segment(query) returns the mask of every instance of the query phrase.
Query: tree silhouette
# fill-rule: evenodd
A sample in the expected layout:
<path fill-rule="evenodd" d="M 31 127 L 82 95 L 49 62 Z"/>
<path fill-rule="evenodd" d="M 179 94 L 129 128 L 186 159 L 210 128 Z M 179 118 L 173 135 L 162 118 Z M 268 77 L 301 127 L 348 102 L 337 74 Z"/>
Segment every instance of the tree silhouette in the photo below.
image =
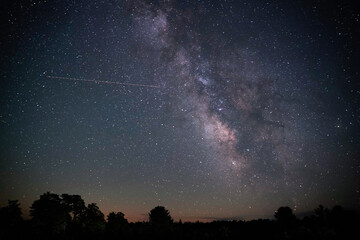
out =
<path fill-rule="evenodd" d="M 15 238 L 19 236 L 19 228 L 21 225 L 23 221 L 22 216 L 21 218 L 22 212 L 21 213 L 20 203 L 16 200 L 9 200 L 8 202 L 8 206 L 0 208 L 0 238 L 3 239 L 11 238 Z"/>
<path fill-rule="evenodd" d="M 295 221 L 296 219 L 295 215 L 293 213 L 291 208 L 289 207 L 281 207 L 276 211 L 274 216 L 276 220 L 280 223 L 290 223 Z"/>
<path fill-rule="evenodd" d="M 323 207 L 325 206 L 319 205 L 319 207 L 314 210 L 316 216 L 320 225 L 321 226 L 323 227 L 328 219 L 329 214 L 329 210 L 326 208 Z"/>
<path fill-rule="evenodd" d="M 319 207 L 314 210 L 314 211 L 317 216 L 317 217 L 322 218 L 324 218 L 324 214 L 325 210 L 324 206 L 320 205 L 319 206 Z"/>
<path fill-rule="evenodd" d="M 282 232 L 284 238 L 291 238 L 288 234 L 293 235 L 295 234 L 294 231 L 293 232 L 296 222 L 296 217 L 293 213 L 291 208 L 289 207 L 280 207 L 275 213 L 274 217 L 279 225 Z"/>
<path fill-rule="evenodd" d="M 125 215 L 121 212 L 116 212 L 118 213 L 112 212 L 107 216 L 108 224 L 111 225 L 121 225 L 128 224 L 128 222 L 126 218 L 125 220 Z"/>
<path fill-rule="evenodd" d="M 6 223 L 8 225 L 16 225 L 22 221 L 23 220 L 21 215 L 22 215 L 20 204 L 18 201 L 19 200 L 8 200 L 8 206 L 0 209 L 1 223 L 2 225 Z"/>
<path fill-rule="evenodd" d="M 170 237 L 173 225 L 173 220 L 171 216 L 170 215 L 169 211 L 162 206 L 157 206 L 150 211 L 149 216 L 149 221 L 151 228 L 152 232 L 150 234 L 152 238 L 159 239 L 169 239 Z"/>
<path fill-rule="evenodd" d="M 65 207 L 67 211 L 68 212 L 72 214 L 73 218 L 73 220 L 76 220 L 86 209 L 85 203 L 83 199 L 82 199 L 80 195 L 75 195 L 63 194 L 61 195 L 62 199 L 62 203 Z"/>
<path fill-rule="evenodd" d="M 59 195 L 48 192 L 42 195 L 41 195 L 39 200 L 34 201 L 31 207 L 30 214 L 33 218 L 32 219 L 33 225 L 35 229 L 39 230 L 38 234 L 50 234 L 50 235 L 58 233 L 65 230 L 67 223 L 71 218 L 66 208 L 62 203 L 62 201 Z"/>
<path fill-rule="evenodd" d="M 150 211 L 149 216 L 149 220 L 150 224 L 155 225 L 161 225 L 165 226 L 170 225 L 173 223 L 173 220 L 171 216 L 170 215 L 169 211 L 162 206 L 158 206 L 156 207 Z"/>
<path fill-rule="evenodd" d="M 81 221 L 84 225 L 85 229 L 86 232 L 91 233 L 100 233 L 105 229 L 105 225 L 104 214 L 100 211 L 98 206 L 94 203 L 90 203 L 92 204 L 88 204 L 88 206 L 83 213 L 82 213 L 80 217 Z"/>
<path fill-rule="evenodd" d="M 121 212 L 116 212 L 118 213 L 112 212 L 107 216 L 107 221 L 106 228 L 108 235 L 111 238 L 118 238 L 121 236 L 127 236 L 129 231 L 129 225 L 127 219 L 125 219 L 125 215 Z"/>

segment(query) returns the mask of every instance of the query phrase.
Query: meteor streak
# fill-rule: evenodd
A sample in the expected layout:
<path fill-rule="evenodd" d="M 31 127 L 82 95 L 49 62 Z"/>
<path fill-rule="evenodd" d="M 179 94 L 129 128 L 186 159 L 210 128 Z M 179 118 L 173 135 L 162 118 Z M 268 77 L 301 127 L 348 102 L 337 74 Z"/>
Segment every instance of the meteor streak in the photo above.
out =
<path fill-rule="evenodd" d="M 132 86 L 143 87 L 156 88 L 160 88 L 160 86 L 152 85 L 138 84 L 130 83 L 118 82 L 106 81 L 91 79 L 72 78 L 69 77 L 53 76 L 48 75 L 45 77 L 53 79 L 57 79 L 73 81 L 91 82 L 105 84 L 112 84 L 123 85 Z"/>

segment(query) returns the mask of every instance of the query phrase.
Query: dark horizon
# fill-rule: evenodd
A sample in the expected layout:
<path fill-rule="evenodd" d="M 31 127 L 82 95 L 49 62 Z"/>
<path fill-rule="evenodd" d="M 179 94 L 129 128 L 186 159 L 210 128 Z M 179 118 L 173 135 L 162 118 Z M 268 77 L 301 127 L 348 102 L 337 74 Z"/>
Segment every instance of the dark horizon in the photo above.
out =
<path fill-rule="evenodd" d="M 194 216 L 192 217 L 190 216 L 186 218 L 182 218 L 172 214 L 173 220 L 177 223 L 180 219 L 183 223 L 188 222 L 194 223 L 198 222 L 207 223 L 215 221 L 251 221 L 255 220 L 264 219 L 274 220 L 274 214 L 277 209 L 275 209 L 272 215 L 255 218 L 247 218 L 243 216 L 225 217 L 227 216 L 217 217 L 212 216 L 206 217 L 198 218 Z M 131 221 L 132 217 L 128 218 L 126 209 L 108 209 L 107 211 L 103 211 L 100 207 L 100 209 L 106 217 L 110 212 L 122 212 L 125 214 L 125 218 L 131 223 L 142 222 L 148 222 L 148 212 L 144 212 L 141 219 L 136 220 L 132 220 Z M 313 209 L 305 212 L 294 212 L 294 215 L 299 219 L 310 216 L 314 214 L 314 209 L 323 204 L 315 204 Z M 19 201 L 22 211 L 24 220 L 31 220 L 30 211 L 30 205 L 26 208 L 22 205 L 21 201 Z M 347 206 L 341 206 L 345 208 L 344 209 L 356 211 L 360 215 L 360 209 L 353 209 Z M 335 206 L 323 206 L 326 208 L 331 209 Z M 6 206 L 6 204 L 2 204 L 0 207 Z M 7 199 L 10 200 L 17 200 L 15 199 Z"/>
<path fill-rule="evenodd" d="M 280 206 L 274 213 L 273 219 L 259 219 L 248 221 L 236 220 L 214 220 L 210 222 L 198 222 L 176 221 L 165 206 L 156 206 L 147 213 L 147 220 L 133 223 L 129 222 L 123 212 L 111 212 L 105 215 L 100 211 L 96 203 L 86 204 L 80 195 L 58 194 L 46 192 L 32 203 L 30 213 L 32 218 L 28 220 L 23 220 L 19 201 L 8 201 L 8 205 L 0 208 L 0 237 L 6 239 L 56 239 L 60 240 L 77 239 L 97 240 L 120 239 L 186 239 L 265 239 L 342 239 L 350 237 L 354 238 L 359 235 L 358 228 L 360 221 L 360 214 L 352 210 L 345 209 L 339 205 L 329 209 L 320 205 L 310 214 L 301 219 L 297 218 L 289 206 Z"/>
<path fill-rule="evenodd" d="M 274 220 L 276 219 L 274 215 L 278 209 L 276 209 L 272 215 L 264 218 L 245 219 L 241 216 L 229 217 L 207 217 L 201 218 L 197 220 L 192 221 L 188 221 L 185 219 L 178 218 L 175 216 L 171 215 L 175 223 L 180 221 L 184 223 L 186 222 L 193 223 L 200 222 L 207 223 L 215 221 L 251 221 L 264 219 L 267 220 Z M 321 204 L 317 204 L 315 208 L 311 211 L 304 212 L 300 213 L 293 212 L 297 219 L 302 219 L 309 216 L 314 215 L 315 211 L 321 206 L 325 209 L 331 209 L 341 205 L 337 205 L 329 207 L 325 206 Z M 31 207 L 30 205 L 28 211 L 22 207 L 21 201 L 14 199 L 8 199 L 8 203 L 9 202 L 15 201 L 19 203 L 19 206 L 22 211 L 22 218 L 25 220 L 31 220 L 30 212 Z M 126 209 L 113 209 L 108 212 L 104 212 L 99 209 L 100 211 L 104 213 L 104 216 L 108 216 L 112 212 L 120 212 L 124 213 L 124 216 L 127 221 Z M 150 208 L 149 211 L 142 214 L 144 218 L 136 221 L 128 221 L 129 223 L 144 222 L 149 221 L 149 216 Z M 345 206 L 340 206 L 345 209 L 356 212 L 358 215 L 360 213 L 359 209 L 352 209 Z M 41 195 L 48 194 L 54 194 L 60 196 L 65 195 L 63 194 L 59 194 L 49 191 L 46 192 Z M 0 205 L 0 208 L 4 208 L 7 204 L 3 205 Z M 91 204 L 84 201 L 85 205 Z M 36 200 L 38 200 L 38 198 L 32 202 L 32 206 Z M 80 196 L 82 200 L 82 196 L 74 194 L 77 196 Z M 197 218 L 193 217 L 192 220 Z M 64 194 L 66 195 L 70 195 L 72 194 Z M 106 217 L 104 221 L 107 221 Z M 94 203 L 97 205 L 99 203 Z"/>

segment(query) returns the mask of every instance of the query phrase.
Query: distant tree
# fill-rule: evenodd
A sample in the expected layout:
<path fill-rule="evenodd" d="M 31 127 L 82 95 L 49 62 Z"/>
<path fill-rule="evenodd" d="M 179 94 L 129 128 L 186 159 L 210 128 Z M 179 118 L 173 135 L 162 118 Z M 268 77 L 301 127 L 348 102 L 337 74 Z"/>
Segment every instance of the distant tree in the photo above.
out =
<path fill-rule="evenodd" d="M 323 205 L 319 205 L 319 207 L 314 210 L 315 213 L 317 217 L 321 218 L 325 217 L 324 216 L 325 209 Z"/>
<path fill-rule="evenodd" d="M 105 225 L 104 214 L 100 211 L 98 206 L 94 203 L 90 203 L 92 204 L 88 204 L 88 206 L 85 210 L 81 215 L 80 218 L 85 228 L 85 231 L 89 233 L 100 233 L 105 229 Z"/>
<path fill-rule="evenodd" d="M 345 225 L 349 225 L 354 219 L 353 212 L 351 211 L 346 210 L 342 207 L 338 205 L 337 205 L 333 207 L 330 216 L 330 223 L 332 226 L 333 227 L 344 227 Z"/>
<path fill-rule="evenodd" d="M 22 215 L 20 204 L 18 201 L 19 200 L 8 200 L 8 206 L 0 208 L 0 219 L 2 226 L 3 224 L 10 225 L 16 225 L 23 221 L 21 214 Z"/>
<path fill-rule="evenodd" d="M 21 226 L 23 222 L 21 209 L 18 200 L 9 200 L 8 202 L 8 206 L 0 208 L 0 239 L 13 239 L 20 236 Z"/>
<path fill-rule="evenodd" d="M 85 203 L 83 199 L 82 199 L 80 195 L 75 195 L 63 194 L 61 195 L 62 199 L 62 203 L 65 207 L 68 212 L 72 214 L 73 220 L 77 220 L 77 219 L 86 209 Z"/>
<path fill-rule="evenodd" d="M 128 224 L 128 222 L 126 218 L 125 220 L 125 215 L 121 212 L 116 212 L 118 213 L 112 212 L 107 216 L 108 224 L 111 225 L 121 225 Z"/>
<path fill-rule="evenodd" d="M 171 238 L 171 233 L 173 229 L 173 220 L 171 216 L 170 215 L 169 211 L 162 206 L 158 206 L 156 207 L 150 211 L 149 216 L 149 221 L 151 228 L 151 233 L 150 231 L 151 238 L 156 239 L 167 239 Z"/>
<path fill-rule="evenodd" d="M 149 220 L 150 224 L 155 225 L 164 225 L 162 226 L 171 225 L 173 222 L 173 220 L 171 216 L 170 215 L 169 211 L 162 206 L 158 206 L 156 207 L 150 211 L 149 216 Z"/>
<path fill-rule="evenodd" d="M 289 207 L 281 207 L 276 211 L 274 216 L 277 221 L 281 223 L 292 222 L 296 220 L 296 218 L 292 211 L 293 210 Z"/>
<path fill-rule="evenodd" d="M 125 237 L 126 236 L 128 235 L 129 231 L 129 225 L 127 219 L 125 219 L 125 215 L 121 212 L 116 212 L 118 213 L 112 212 L 107 216 L 107 219 L 106 228 L 108 235 L 112 238 L 117 238 L 121 236 Z"/>
<path fill-rule="evenodd" d="M 41 195 L 39 200 L 34 201 L 32 205 L 30 210 L 30 214 L 33 218 L 32 217 L 33 226 L 34 230 L 38 233 L 45 234 L 56 234 L 61 232 L 65 230 L 67 223 L 71 218 L 66 208 L 62 203 L 62 201 L 59 195 L 48 192 L 42 195 Z"/>
<path fill-rule="evenodd" d="M 291 229 L 295 226 L 296 222 L 296 217 L 293 213 L 291 208 L 289 207 L 281 207 L 276 211 L 274 216 L 277 222 L 284 232 L 282 232 L 286 235 L 283 237 L 287 237 L 287 235 Z"/>
<path fill-rule="evenodd" d="M 324 226 L 324 225 L 326 222 L 328 218 L 329 212 L 329 210 L 322 205 L 318 205 L 320 206 L 314 210 L 315 214 L 315 215 L 317 218 L 320 225 L 320 226 Z"/>
<path fill-rule="evenodd" d="M 342 218 L 345 212 L 346 212 L 342 206 L 337 205 L 333 207 L 332 210 L 332 214 L 333 216 L 338 218 Z"/>

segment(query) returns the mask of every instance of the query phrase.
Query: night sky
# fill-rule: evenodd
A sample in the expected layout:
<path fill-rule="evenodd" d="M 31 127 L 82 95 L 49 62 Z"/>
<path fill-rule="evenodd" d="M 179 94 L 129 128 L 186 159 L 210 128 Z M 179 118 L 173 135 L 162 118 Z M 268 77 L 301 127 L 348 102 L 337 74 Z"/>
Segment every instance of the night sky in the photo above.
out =
<path fill-rule="evenodd" d="M 208 221 L 218 219 L 244 219 L 269 218 L 281 206 L 289 206 L 298 214 L 311 211 L 320 204 L 330 208 L 338 204 L 351 209 L 360 209 L 360 12 L 353 1 L 209 1 L 84 1 L 1 1 L 0 112 L 0 205 L 5 205 L 8 199 L 19 199 L 26 216 L 33 201 L 46 191 L 81 195 L 87 203 L 96 202 L 105 215 L 110 211 L 121 211 L 129 221 L 146 220 L 148 212 L 157 205 L 166 206 L 175 220 Z"/>

